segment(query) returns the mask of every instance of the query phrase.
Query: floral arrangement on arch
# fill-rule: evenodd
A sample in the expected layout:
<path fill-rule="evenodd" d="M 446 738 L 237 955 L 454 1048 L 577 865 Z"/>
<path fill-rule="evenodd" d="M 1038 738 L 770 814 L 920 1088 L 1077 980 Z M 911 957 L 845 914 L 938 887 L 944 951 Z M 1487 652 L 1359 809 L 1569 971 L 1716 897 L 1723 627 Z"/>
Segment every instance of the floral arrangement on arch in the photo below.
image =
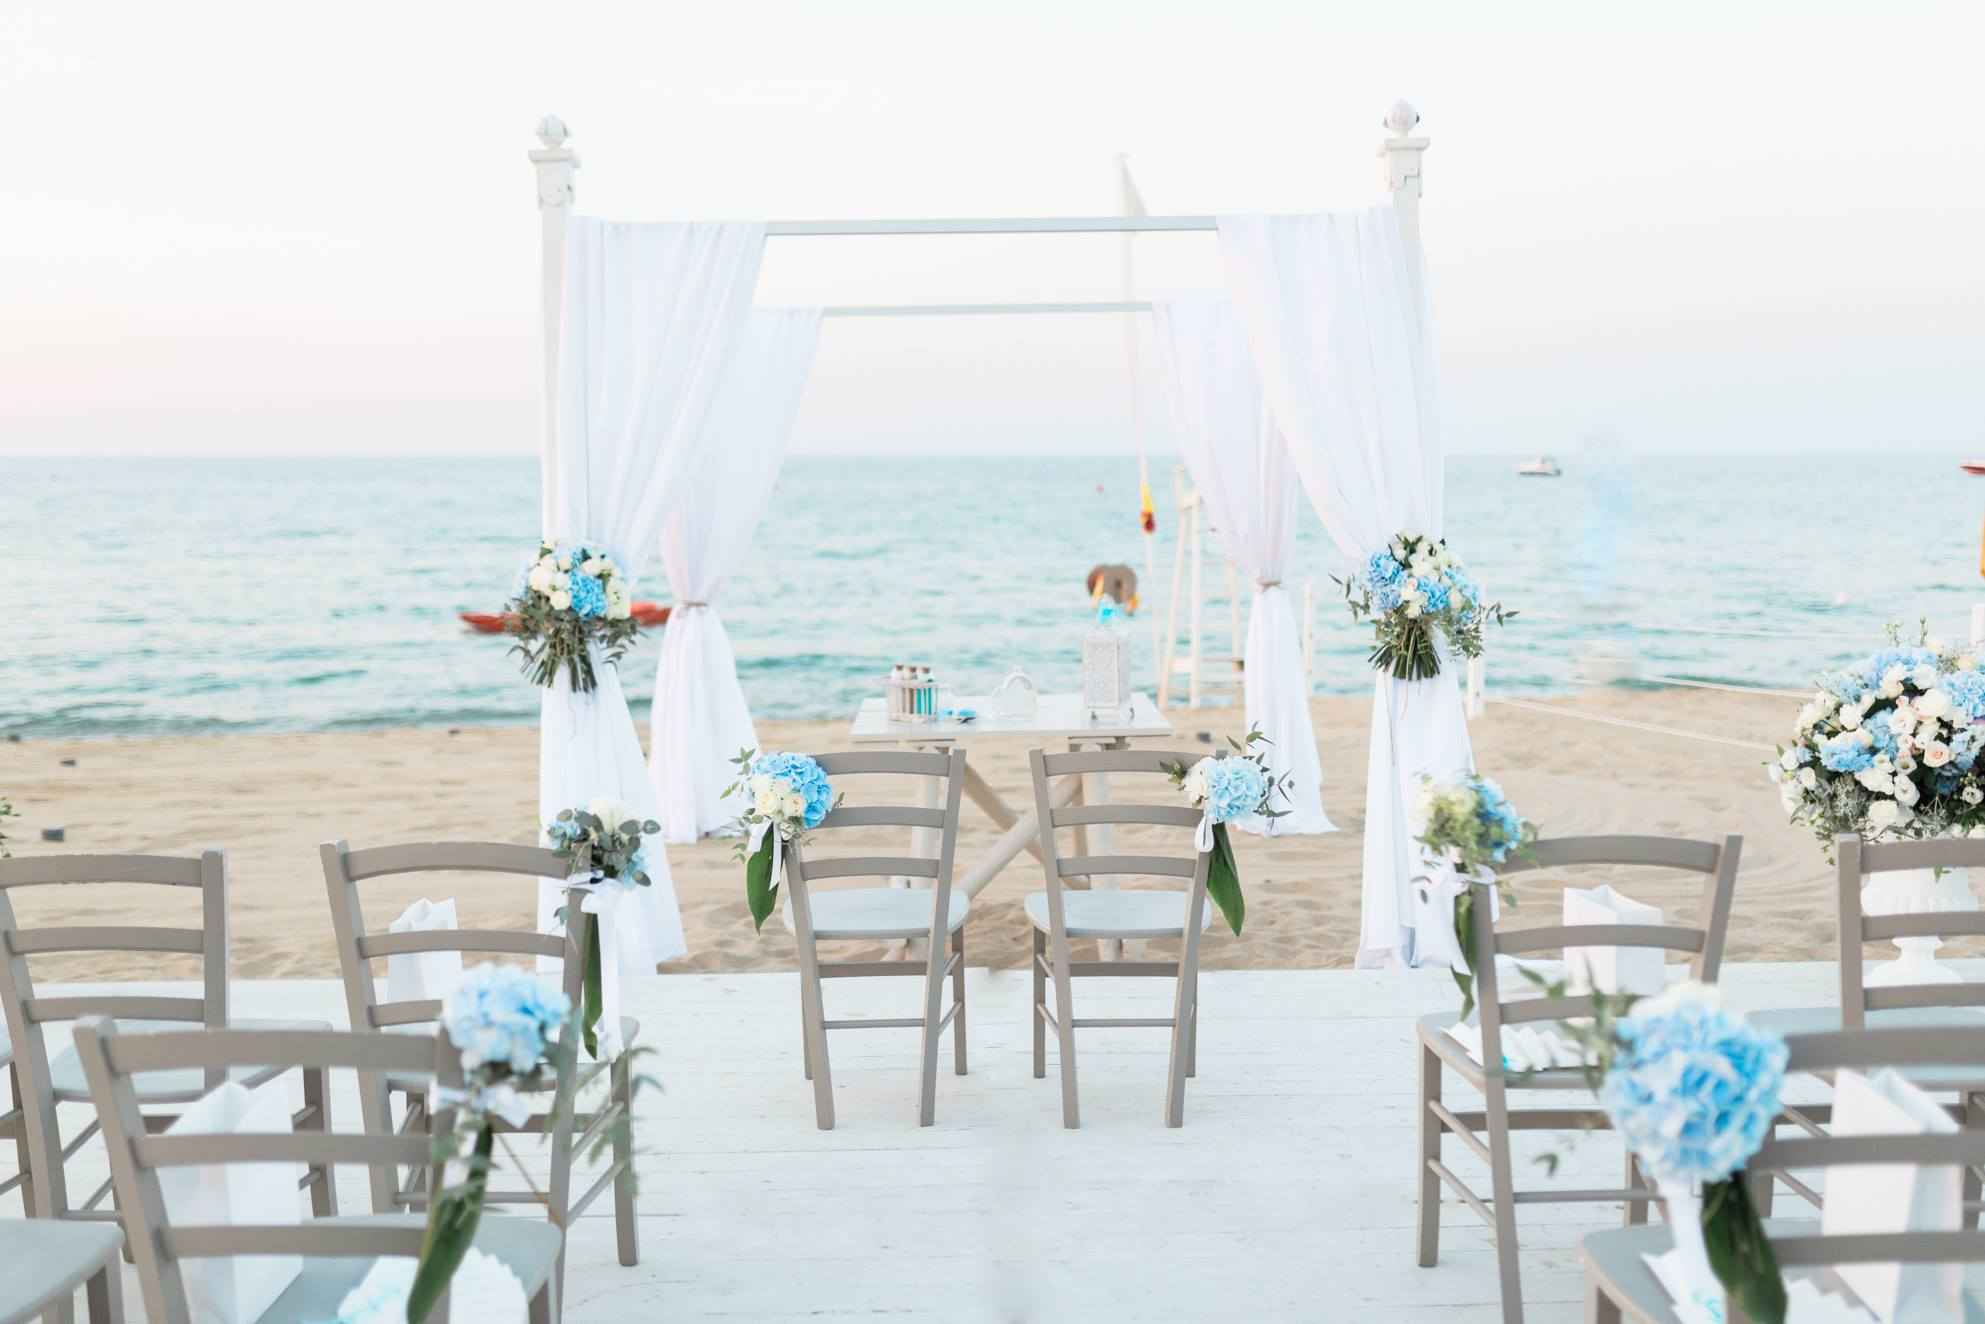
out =
<path fill-rule="evenodd" d="M 582 809 L 561 810 L 545 831 L 555 853 L 568 862 L 568 906 L 576 892 L 584 909 L 597 918 L 589 927 L 583 979 L 582 1039 L 589 1055 L 599 1058 L 598 1025 L 606 1011 L 603 965 L 602 930 L 610 920 L 621 893 L 631 888 L 651 886 L 645 855 L 645 839 L 662 831 L 658 822 L 641 818 L 616 801 L 596 799 Z M 564 923 L 563 908 L 556 916 Z"/>
<path fill-rule="evenodd" d="M 1450 970 L 1463 998 L 1461 1018 L 1465 1020 L 1474 1008 L 1474 979 L 1478 965 L 1472 916 L 1477 886 L 1496 889 L 1503 903 L 1516 906 L 1514 893 L 1498 879 L 1494 868 L 1537 841 L 1537 825 L 1522 818 L 1494 780 L 1471 773 L 1443 780 L 1424 778 L 1412 812 L 1415 839 L 1424 849 L 1432 872 L 1418 881 L 1430 891 L 1452 898 L 1453 937 L 1462 962 Z"/>
<path fill-rule="evenodd" d="M 1334 578 L 1342 587 L 1354 622 L 1372 618 L 1376 637 L 1367 661 L 1376 669 L 1405 680 L 1429 679 L 1441 673 L 1441 653 L 1434 636 L 1437 630 L 1451 651 L 1469 659 L 1482 655 L 1484 624 L 1492 619 L 1498 626 L 1519 615 L 1497 603 L 1484 603 L 1481 588 L 1449 551 L 1444 539 L 1402 531 L 1382 550 L 1371 555 L 1363 569 L 1347 578 Z"/>
<path fill-rule="evenodd" d="M 755 930 L 759 930 L 775 908 L 784 847 L 803 840 L 841 801 L 820 764 L 810 756 L 788 753 L 759 754 L 747 748 L 731 761 L 738 767 L 737 780 L 725 789 L 724 796 L 742 798 L 747 805 L 735 822 L 741 834 L 735 855 L 746 864 L 746 895 Z"/>
<path fill-rule="evenodd" d="M 616 662 L 640 631 L 633 617 L 631 590 L 627 578 L 610 556 L 585 544 L 541 542 L 536 556 L 526 565 L 520 584 L 505 610 L 516 616 L 514 651 L 523 656 L 525 671 L 537 685 L 549 688 L 563 672 L 576 693 L 592 692 L 598 685 L 592 647 L 598 645 L 606 661 Z"/>
<path fill-rule="evenodd" d="M 1246 906 L 1228 833 L 1228 823 L 1255 816 L 1271 820 L 1289 812 L 1273 807 L 1277 798 L 1287 799 L 1288 778 L 1278 778 L 1267 769 L 1265 747 L 1271 742 L 1258 730 L 1250 730 L 1244 742 L 1228 741 L 1233 753 L 1221 752 L 1201 758 L 1189 766 L 1180 761 L 1165 766 L 1175 786 L 1180 787 L 1189 806 L 1203 811 L 1195 833 L 1195 849 L 1209 854 L 1207 892 L 1237 937 L 1242 931 Z"/>
<path fill-rule="evenodd" d="M 1794 737 L 1768 769 L 1792 822 L 1811 828 L 1830 855 L 1834 835 L 1850 832 L 1871 840 L 1953 835 L 1985 828 L 1985 769 L 1978 766 L 1985 744 L 1985 672 L 1972 652 L 1955 650 L 1923 633 L 1917 646 L 1901 646 L 1891 626 L 1891 646 L 1851 666 L 1821 675 L 1815 696 L 1799 711 Z"/>

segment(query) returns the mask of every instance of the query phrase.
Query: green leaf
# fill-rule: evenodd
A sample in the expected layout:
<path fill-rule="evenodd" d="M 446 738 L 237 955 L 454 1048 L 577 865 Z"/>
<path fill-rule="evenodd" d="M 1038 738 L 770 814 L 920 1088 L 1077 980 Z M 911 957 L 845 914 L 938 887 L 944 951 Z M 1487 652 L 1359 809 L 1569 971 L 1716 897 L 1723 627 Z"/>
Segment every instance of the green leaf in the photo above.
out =
<path fill-rule="evenodd" d="M 1216 823 L 1213 828 L 1214 846 L 1209 858 L 1207 882 L 1207 894 L 1214 900 L 1236 937 L 1242 933 L 1245 907 L 1236 865 L 1224 823 Z"/>
<path fill-rule="evenodd" d="M 1704 1241 L 1712 1269 L 1744 1316 L 1758 1324 L 1783 1324 L 1788 1309 L 1782 1276 L 1741 1172 L 1720 1182 L 1706 1184 L 1703 1191 L 1702 1219 Z"/>
<path fill-rule="evenodd" d="M 598 1059 L 598 1050 L 596 1028 L 603 1013 L 602 960 L 600 926 L 596 920 L 588 925 L 588 940 L 582 993 L 583 1003 L 583 1042 L 589 1056 Z"/>
<path fill-rule="evenodd" d="M 1454 907 L 1454 932 L 1468 968 L 1467 973 L 1450 971 L 1461 992 L 1463 1001 L 1461 1019 L 1465 1021 L 1475 1008 L 1474 979 L 1476 960 L 1473 944 L 1472 908 L 1474 899 L 1472 884 L 1456 899 Z"/>
<path fill-rule="evenodd" d="M 747 901 L 756 931 L 760 931 L 775 906 L 778 883 L 772 876 L 772 845 L 775 829 L 768 829 L 756 851 L 749 856 L 746 865 L 746 883 Z"/>
<path fill-rule="evenodd" d="M 423 1324 L 439 1300 L 472 1244 L 483 1204 L 494 1141 L 492 1126 L 486 1123 L 478 1129 L 467 1182 L 439 1193 L 431 1205 L 415 1276 L 409 1291 L 406 1317 L 410 1324 Z"/>

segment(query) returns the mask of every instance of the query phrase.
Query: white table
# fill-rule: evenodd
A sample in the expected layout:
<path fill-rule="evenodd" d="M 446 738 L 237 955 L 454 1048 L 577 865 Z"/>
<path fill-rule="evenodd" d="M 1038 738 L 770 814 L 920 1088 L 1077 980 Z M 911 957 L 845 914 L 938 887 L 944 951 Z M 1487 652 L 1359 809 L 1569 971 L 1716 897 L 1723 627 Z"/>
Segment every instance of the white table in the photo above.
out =
<path fill-rule="evenodd" d="M 1025 718 L 1001 717 L 986 696 L 956 696 L 950 701 L 955 708 L 976 710 L 978 716 L 971 722 L 943 721 L 916 723 L 889 720 L 883 698 L 866 699 L 854 717 L 849 736 L 856 745 L 887 745 L 943 751 L 981 739 L 1024 737 L 1042 745 L 1065 742 L 1068 748 L 1124 749 L 1134 738 L 1171 738 L 1175 730 L 1146 694 L 1135 693 L 1126 716 L 1120 720 L 1092 719 L 1078 694 L 1041 694 L 1036 711 Z M 990 849 L 953 884 L 975 898 L 1003 868 L 1024 850 L 1041 859 L 1035 809 L 1015 810 L 968 761 L 963 791 L 1003 832 Z M 1068 778 L 1055 792 L 1052 803 L 1056 809 L 1071 803 L 1109 803 L 1109 779 L 1107 773 Z M 1093 853 L 1109 853 L 1111 830 L 1107 824 L 1075 828 L 1077 855 Z M 928 829 L 913 829 L 912 852 L 934 856 L 937 847 L 924 836 Z M 927 778 L 927 804 L 937 807 L 938 781 Z M 1090 886 L 1115 887 L 1117 879 L 1097 876 Z M 1106 958 L 1121 950 L 1109 943 Z"/>

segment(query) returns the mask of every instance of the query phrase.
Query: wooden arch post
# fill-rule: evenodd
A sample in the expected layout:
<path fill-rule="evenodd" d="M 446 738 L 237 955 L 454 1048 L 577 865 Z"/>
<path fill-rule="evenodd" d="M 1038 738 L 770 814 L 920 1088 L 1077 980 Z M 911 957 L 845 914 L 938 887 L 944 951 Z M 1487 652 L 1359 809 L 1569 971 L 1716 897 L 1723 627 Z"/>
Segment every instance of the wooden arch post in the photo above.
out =
<path fill-rule="evenodd" d="M 558 504 L 557 372 L 564 277 L 565 236 L 573 198 L 577 155 L 566 145 L 569 134 L 566 125 L 556 115 L 546 115 L 536 129 L 541 146 L 528 154 L 535 170 L 541 222 L 541 347 L 543 390 L 541 453 L 541 513 L 543 534 L 551 537 Z"/>

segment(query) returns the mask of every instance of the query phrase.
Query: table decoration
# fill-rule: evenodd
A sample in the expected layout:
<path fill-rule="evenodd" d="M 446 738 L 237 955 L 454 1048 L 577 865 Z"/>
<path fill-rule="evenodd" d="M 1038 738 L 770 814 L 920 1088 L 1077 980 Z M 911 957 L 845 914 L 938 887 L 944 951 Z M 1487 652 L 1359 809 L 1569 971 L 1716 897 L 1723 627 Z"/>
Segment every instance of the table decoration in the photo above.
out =
<path fill-rule="evenodd" d="M 736 849 L 737 857 L 745 862 L 747 899 L 755 930 L 760 930 L 776 904 L 784 845 L 804 839 L 805 833 L 818 826 L 840 801 L 819 762 L 805 755 L 778 753 L 759 755 L 747 749 L 732 761 L 739 766 L 738 780 L 726 789 L 725 796 L 738 796 L 747 804 L 737 821 L 743 835 Z"/>
<path fill-rule="evenodd" d="M 1237 937 L 1242 932 L 1245 905 L 1227 827 L 1231 821 L 1254 816 L 1273 819 L 1288 812 L 1274 808 L 1276 798 L 1286 799 L 1287 777 L 1278 779 L 1266 766 L 1268 741 L 1259 730 L 1250 730 L 1244 743 L 1229 740 L 1233 753 L 1222 752 L 1199 759 L 1189 767 L 1181 761 L 1166 766 L 1174 784 L 1182 789 L 1188 804 L 1203 811 L 1195 832 L 1195 849 L 1209 854 L 1207 891 Z"/>
<path fill-rule="evenodd" d="M 595 917 L 588 930 L 583 987 L 582 1036 L 587 1053 L 597 1059 L 617 1056 L 622 1049 L 618 1011 L 620 1000 L 619 943 L 614 936 L 618 907 L 630 888 L 651 886 L 646 867 L 644 838 L 661 833 L 659 822 L 641 819 L 617 802 L 600 798 L 582 809 L 563 809 L 545 829 L 555 853 L 568 862 L 567 906 L 577 894 L 583 911 Z M 564 923 L 563 908 L 554 915 Z"/>
<path fill-rule="evenodd" d="M 1474 984 L 1479 954 L 1475 951 L 1472 915 L 1478 887 L 1486 891 L 1493 918 L 1499 901 L 1515 907 L 1515 896 L 1497 877 L 1493 868 L 1537 840 L 1537 825 L 1521 818 L 1495 781 L 1470 773 L 1444 780 L 1424 778 L 1413 812 L 1414 837 L 1421 847 L 1428 872 L 1417 879 L 1423 904 L 1435 921 L 1415 930 L 1430 960 L 1445 959 L 1463 998 L 1460 1018 L 1465 1021 L 1474 1009 Z"/>
<path fill-rule="evenodd" d="M 1482 600 L 1482 589 L 1449 551 L 1445 540 L 1402 531 L 1382 550 L 1371 555 L 1363 569 L 1345 578 L 1332 577 L 1342 588 L 1354 622 L 1372 617 L 1376 640 L 1367 660 L 1374 668 L 1404 680 L 1430 679 L 1441 672 L 1443 651 L 1435 640 L 1436 630 L 1444 638 L 1447 650 L 1471 659 L 1482 655 L 1484 623 L 1505 624 L 1519 613 Z"/>
<path fill-rule="evenodd" d="M 1039 694 L 1037 684 L 1021 669 L 1015 666 L 995 689 L 991 697 L 998 715 L 1005 718 L 1025 719 L 1034 716 L 1039 706 Z"/>
<path fill-rule="evenodd" d="M 1099 605 L 1094 626 L 1085 636 L 1082 643 L 1082 686 L 1083 702 L 1093 715 L 1118 716 L 1129 706 L 1131 692 L 1129 674 L 1129 643 L 1123 631 L 1115 626 L 1121 612 L 1115 601 L 1106 598 Z"/>
<path fill-rule="evenodd" d="M 516 614 L 518 643 L 512 649 L 523 657 L 526 674 L 542 687 L 551 687 L 563 671 L 575 692 L 588 693 L 597 687 L 595 647 L 606 662 L 617 662 L 640 629 L 633 617 L 630 583 L 610 556 L 586 545 L 541 542 L 536 556 L 526 565 L 520 584 L 504 610 Z"/>

